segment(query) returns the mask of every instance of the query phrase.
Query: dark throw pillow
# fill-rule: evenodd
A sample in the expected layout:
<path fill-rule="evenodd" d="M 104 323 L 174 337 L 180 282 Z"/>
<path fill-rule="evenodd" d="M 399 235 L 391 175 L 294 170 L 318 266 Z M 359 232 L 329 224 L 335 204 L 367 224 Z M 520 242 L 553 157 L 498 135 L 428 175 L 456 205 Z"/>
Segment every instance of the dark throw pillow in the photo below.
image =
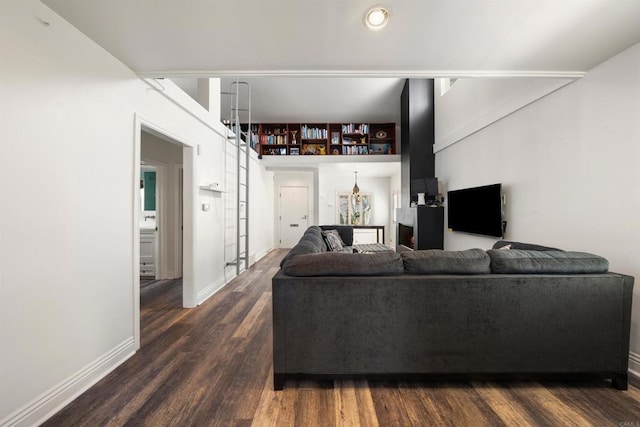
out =
<path fill-rule="evenodd" d="M 341 239 L 339 234 L 337 230 L 328 230 L 322 231 L 322 235 L 325 240 L 327 247 L 329 251 L 335 251 L 337 252 L 342 251 L 343 247 L 345 246 Z"/>

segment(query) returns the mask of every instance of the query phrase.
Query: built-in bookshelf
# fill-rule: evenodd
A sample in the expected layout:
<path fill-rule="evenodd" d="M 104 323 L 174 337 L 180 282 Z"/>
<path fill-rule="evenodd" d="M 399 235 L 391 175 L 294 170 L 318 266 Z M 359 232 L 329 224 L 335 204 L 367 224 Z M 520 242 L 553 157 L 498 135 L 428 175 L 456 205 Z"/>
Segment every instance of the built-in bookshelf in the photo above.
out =
<path fill-rule="evenodd" d="M 259 154 L 266 155 L 375 155 L 396 154 L 396 146 L 395 123 L 271 123 L 271 124 L 257 124 L 257 136 L 258 146 L 254 147 Z"/>

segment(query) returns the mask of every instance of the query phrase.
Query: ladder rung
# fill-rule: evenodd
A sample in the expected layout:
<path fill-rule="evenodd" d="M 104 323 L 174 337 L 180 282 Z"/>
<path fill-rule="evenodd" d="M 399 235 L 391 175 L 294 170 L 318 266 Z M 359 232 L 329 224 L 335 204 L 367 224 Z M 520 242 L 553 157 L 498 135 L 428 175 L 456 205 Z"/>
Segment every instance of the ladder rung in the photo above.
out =
<path fill-rule="evenodd" d="M 239 109 L 232 108 L 231 111 L 249 111 L 249 109 L 243 108 L 237 108 Z"/>

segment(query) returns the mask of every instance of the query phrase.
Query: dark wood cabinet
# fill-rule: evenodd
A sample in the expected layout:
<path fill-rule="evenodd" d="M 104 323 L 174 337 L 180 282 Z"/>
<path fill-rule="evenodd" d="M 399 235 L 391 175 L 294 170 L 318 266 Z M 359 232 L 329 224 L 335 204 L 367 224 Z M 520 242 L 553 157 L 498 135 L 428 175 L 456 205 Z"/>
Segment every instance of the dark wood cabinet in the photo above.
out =
<path fill-rule="evenodd" d="M 258 152 L 263 155 L 383 155 L 396 153 L 396 123 L 364 123 L 360 124 L 350 123 L 271 123 L 271 124 L 257 124 Z"/>

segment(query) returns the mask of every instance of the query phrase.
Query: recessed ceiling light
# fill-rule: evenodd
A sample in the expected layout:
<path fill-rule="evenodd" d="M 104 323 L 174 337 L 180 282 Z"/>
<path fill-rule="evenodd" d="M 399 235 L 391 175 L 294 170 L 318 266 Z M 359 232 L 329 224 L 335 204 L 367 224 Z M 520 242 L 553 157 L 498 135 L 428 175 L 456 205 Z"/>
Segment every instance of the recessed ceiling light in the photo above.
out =
<path fill-rule="evenodd" d="M 390 9 L 384 6 L 377 5 L 368 9 L 364 16 L 363 21 L 366 27 L 372 30 L 378 30 L 384 27 L 388 23 L 390 16 Z"/>

